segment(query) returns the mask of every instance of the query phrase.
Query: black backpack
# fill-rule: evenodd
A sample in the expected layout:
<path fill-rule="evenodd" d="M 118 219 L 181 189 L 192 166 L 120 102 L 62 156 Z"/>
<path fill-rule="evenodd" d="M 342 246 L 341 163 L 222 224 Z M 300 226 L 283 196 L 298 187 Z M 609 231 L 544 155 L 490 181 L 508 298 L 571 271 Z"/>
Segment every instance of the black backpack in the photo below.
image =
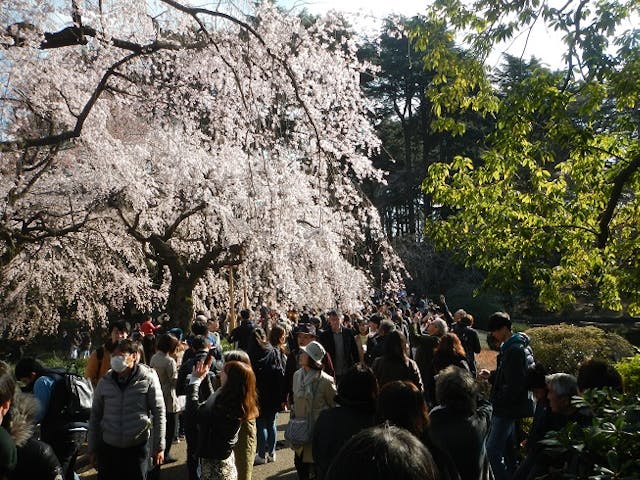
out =
<path fill-rule="evenodd" d="M 57 418 L 67 423 L 77 422 L 82 423 L 88 422 L 90 415 L 93 399 L 93 388 L 90 380 L 84 377 L 77 372 L 77 368 L 75 366 L 68 370 L 56 368 L 48 370 L 45 374 L 55 380 L 50 401 L 49 408 L 45 417 L 53 419 Z"/>

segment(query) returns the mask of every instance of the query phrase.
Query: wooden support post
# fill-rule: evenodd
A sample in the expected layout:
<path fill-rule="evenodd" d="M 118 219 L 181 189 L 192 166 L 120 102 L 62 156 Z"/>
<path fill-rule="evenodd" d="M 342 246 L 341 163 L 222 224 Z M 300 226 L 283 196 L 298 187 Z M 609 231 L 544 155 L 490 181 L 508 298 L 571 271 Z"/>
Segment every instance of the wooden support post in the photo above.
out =
<path fill-rule="evenodd" d="M 248 289 L 247 282 L 246 265 L 243 264 L 243 271 L 242 269 L 243 275 L 243 309 L 248 309 Z"/>

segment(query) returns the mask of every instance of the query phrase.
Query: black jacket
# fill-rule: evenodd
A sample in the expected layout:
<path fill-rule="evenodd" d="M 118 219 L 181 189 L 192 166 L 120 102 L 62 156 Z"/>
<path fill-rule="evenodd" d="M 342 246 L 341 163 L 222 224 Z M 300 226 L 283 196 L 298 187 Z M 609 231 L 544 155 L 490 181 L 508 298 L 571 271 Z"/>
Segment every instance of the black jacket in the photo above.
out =
<path fill-rule="evenodd" d="M 475 376 L 477 371 L 477 367 L 475 358 L 475 354 L 481 353 L 481 345 L 477 331 L 466 325 L 464 325 L 458 322 L 453 325 L 453 330 L 459 338 L 465 351 L 466 357 L 470 372 Z"/>
<path fill-rule="evenodd" d="M 533 413 L 533 400 L 529 393 L 526 380 L 526 375 L 528 363 L 528 357 L 531 353 L 528 348 L 529 340 L 527 336 L 516 332 L 502 345 L 501 350 L 497 358 L 497 369 L 490 375 L 490 381 L 492 385 L 491 398 L 494 415 L 507 418 L 518 418 L 531 417 Z"/>
<path fill-rule="evenodd" d="M 278 412 L 282 404 L 286 400 L 285 369 L 287 358 L 282 352 L 270 345 L 265 348 L 261 348 L 253 353 L 251 357 L 251 363 L 255 374 L 258 393 L 260 415 L 268 414 Z"/>
<path fill-rule="evenodd" d="M 475 413 L 470 415 L 439 406 L 433 409 L 429 415 L 430 420 L 428 428 L 428 435 L 433 444 L 438 445 L 443 452 L 450 457 L 460 476 L 461 480 L 487 480 L 491 478 L 490 469 L 485 447 L 485 441 L 489 430 L 492 408 L 488 401 L 480 401 Z"/>
<path fill-rule="evenodd" d="M 412 347 L 416 349 L 415 360 L 421 375 L 424 383 L 425 397 L 430 405 L 435 402 L 435 386 L 433 368 L 433 360 L 435 352 L 441 338 L 439 337 L 421 333 L 418 323 L 412 323 L 410 327 L 410 340 Z"/>
<path fill-rule="evenodd" d="M 360 407 L 339 406 L 322 411 L 315 424 L 313 437 L 312 452 L 318 480 L 323 480 L 329 466 L 341 448 L 352 436 L 365 429 L 374 425 L 374 414 Z"/>
<path fill-rule="evenodd" d="M 247 352 L 249 348 L 250 339 L 255 328 L 255 324 L 251 321 L 246 321 L 244 320 L 230 333 L 229 340 L 232 345 L 237 342 L 237 348 L 238 348 Z"/>
<path fill-rule="evenodd" d="M 217 394 L 213 394 L 204 402 L 199 401 L 197 384 L 190 384 L 187 388 L 187 397 L 186 410 L 194 415 L 198 426 L 198 438 L 196 452 L 198 457 L 216 460 L 223 460 L 229 457 L 238 441 L 238 435 L 241 424 L 241 419 L 230 416 L 226 409 L 216 406 Z"/>
<path fill-rule="evenodd" d="M 206 351 L 197 351 L 188 360 L 184 360 L 178 372 L 176 384 L 176 391 L 177 395 L 187 395 L 187 387 L 189 382 L 188 377 L 192 372 L 194 366 L 197 361 L 205 362 L 208 354 Z M 208 375 L 202 382 L 200 388 L 199 397 L 205 399 L 209 397 L 209 395 L 213 393 L 213 388 L 210 379 L 210 375 Z M 211 375 L 215 373 L 214 362 L 209 370 Z"/>
<path fill-rule="evenodd" d="M 63 473 L 59 461 L 50 445 L 34 438 L 35 425 L 34 423 L 39 407 L 37 399 L 29 394 L 18 393 L 13 400 L 7 421 L 9 432 L 16 445 L 17 451 L 17 464 L 15 468 L 7 477 L 11 480 L 24 480 L 28 479 L 49 480 L 62 480 Z"/>
<path fill-rule="evenodd" d="M 359 362 L 359 350 L 353 332 L 349 329 L 342 327 L 341 334 L 343 338 L 346 361 L 349 367 Z M 329 329 L 321 333 L 318 340 L 330 355 L 334 363 L 334 368 L 337 368 L 336 361 L 336 351 L 333 331 Z"/>
<path fill-rule="evenodd" d="M 367 347 L 365 357 L 365 361 L 368 366 L 371 366 L 375 360 L 377 358 L 382 356 L 384 352 L 384 337 L 376 333 L 367 340 Z"/>

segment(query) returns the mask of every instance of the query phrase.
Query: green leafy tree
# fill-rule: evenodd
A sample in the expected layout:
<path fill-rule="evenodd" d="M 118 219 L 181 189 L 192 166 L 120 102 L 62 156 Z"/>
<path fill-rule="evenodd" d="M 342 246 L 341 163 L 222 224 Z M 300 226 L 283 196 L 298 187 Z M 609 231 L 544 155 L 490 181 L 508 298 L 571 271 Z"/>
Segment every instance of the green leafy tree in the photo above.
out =
<path fill-rule="evenodd" d="M 430 16 L 464 33 L 467 46 L 482 61 L 493 46 L 542 22 L 563 34 L 567 68 L 556 72 L 524 61 L 516 76 L 512 58 L 501 73 L 511 70 L 511 75 L 497 77 L 495 96 L 495 129 L 491 132 L 479 157 L 460 155 L 453 161 L 432 164 L 422 187 L 453 214 L 427 222 L 427 230 L 439 247 L 454 249 L 468 264 L 477 265 L 487 272 L 487 283 L 513 293 L 531 284 L 539 301 L 554 311 L 585 300 L 598 309 L 623 310 L 636 315 L 640 310 L 640 276 L 638 222 L 640 205 L 637 194 L 640 180 L 640 108 L 640 63 L 640 29 L 630 28 L 640 9 L 638 1 L 571 1 L 558 8 L 545 1 L 476 1 L 469 4 L 455 0 L 436 1 Z M 492 107 L 486 92 L 476 94 L 473 88 L 468 98 L 435 86 L 436 92 L 426 92 L 451 110 L 471 107 L 486 111 Z M 455 77 L 447 78 L 445 85 L 469 85 L 489 76 L 484 69 L 456 69 Z M 429 43 L 432 38 L 423 30 L 415 33 Z M 485 100 L 474 104 L 475 97 Z"/>
<path fill-rule="evenodd" d="M 385 21 L 380 35 L 363 46 L 359 55 L 374 66 L 370 74 L 362 77 L 363 88 L 368 97 L 374 101 L 377 132 L 383 147 L 374 159 L 375 164 L 388 172 L 387 183 L 374 189 L 364 185 L 365 189 L 380 211 L 386 233 L 401 256 L 411 276 L 407 281 L 407 288 L 423 293 L 443 293 L 464 276 L 477 286 L 475 271 L 467 271 L 458 263 L 452 262 L 449 252 L 436 252 L 423 230 L 424 221 L 439 211 L 440 205 L 433 204 L 431 195 L 421 189 L 422 180 L 429 165 L 439 161 L 450 161 L 455 154 L 476 155 L 486 133 L 490 128 L 490 119 L 484 118 L 472 109 L 451 111 L 444 109 L 439 97 L 429 97 L 430 86 L 442 83 L 442 79 L 450 73 L 448 62 L 432 63 L 432 68 L 425 68 L 426 50 L 432 48 L 412 33 L 417 29 L 427 31 L 438 38 L 437 50 L 448 58 L 456 58 L 460 62 L 465 61 L 465 52 L 456 47 L 452 33 L 448 34 L 443 26 L 420 16 L 410 18 L 391 16 Z M 446 119 L 442 111 L 449 112 Z"/>

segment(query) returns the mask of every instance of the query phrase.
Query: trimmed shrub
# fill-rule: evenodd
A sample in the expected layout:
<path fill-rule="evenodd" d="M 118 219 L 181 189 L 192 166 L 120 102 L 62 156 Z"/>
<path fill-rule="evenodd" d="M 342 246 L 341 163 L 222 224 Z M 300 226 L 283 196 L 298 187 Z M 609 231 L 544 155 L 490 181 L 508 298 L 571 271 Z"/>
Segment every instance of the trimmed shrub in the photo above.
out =
<path fill-rule="evenodd" d="M 621 374 L 624 383 L 625 391 L 632 394 L 640 395 L 640 354 L 635 355 L 635 356 L 623 359 L 615 365 L 616 370 Z"/>
<path fill-rule="evenodd" d="M 581 327 L 572 325 L 562 324 L 529 329 L 525 333 L 531 338 L 531 344 L 536 360 L 546 366 L 550 372 L 563 372 L 576 375 L 580 363 L 584 360 L 590 358 L 603 359 L 615 363 L 626 357 L 634 355 L 635 351 L 633 346 L 621 336 L 592 326 Z"/>

